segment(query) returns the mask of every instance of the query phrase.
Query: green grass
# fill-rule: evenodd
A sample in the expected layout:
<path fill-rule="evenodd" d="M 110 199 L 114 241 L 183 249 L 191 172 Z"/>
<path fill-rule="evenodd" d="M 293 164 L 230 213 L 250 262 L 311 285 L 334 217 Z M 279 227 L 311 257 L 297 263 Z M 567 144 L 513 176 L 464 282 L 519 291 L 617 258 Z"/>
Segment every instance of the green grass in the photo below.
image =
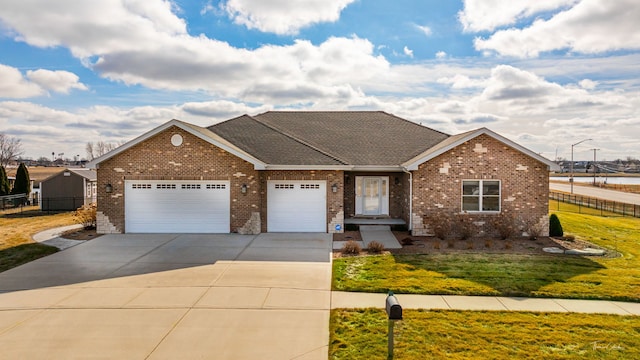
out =
<path fill-rule="evenodd" d="M 404 320 L 395 324 L 395 359 L 540 359 L 544 358 L 563 359 L 640 359 L 640 317 L 594 314 L 502 312 L 404 310 Z M 387 322 L 384 310 L 374 309 L 339 309 L 331 311 L 330 328 L 330 359 L 387 359 Z"/>
<path fill-rule="evenodd" d="M 24 244 L 0 250 L 0 272 L 2 272 L 29 262 L 34 260 L 54 253 L 58 251 L 58 249 L 54 247 L 37 243 L 33 243 L 29 244 Z"/>
<path fill-rule="evenodd" d="M 640 301 L 640 219 L 619 217 L 611 218 L 564 212 L 556 212 L 566 233 L 622 253 L 621 257 L 611 258 L 544 255 L 482 254 L 444 254 L 353 257 L 335 259 L 333 265 L 333 290 L 364 292 L 385 292 L 389 290 L 399 293 L 432 294 L 485 295 L 574 298 Z"/>
<path fill-rule="evenodd" d="M 75 223 L 73 213 L 67 212 L 68 213 L 49 214 L 35 210 L 30 210 L 19 212 L 9 212 L 0 214 L 0 272 L 4 271 L 58 251 L 56 248 L 45 245 L 34 243 L 31 237 L 35 234 L 44 230 L 61 226 L 70 225 Z"/>

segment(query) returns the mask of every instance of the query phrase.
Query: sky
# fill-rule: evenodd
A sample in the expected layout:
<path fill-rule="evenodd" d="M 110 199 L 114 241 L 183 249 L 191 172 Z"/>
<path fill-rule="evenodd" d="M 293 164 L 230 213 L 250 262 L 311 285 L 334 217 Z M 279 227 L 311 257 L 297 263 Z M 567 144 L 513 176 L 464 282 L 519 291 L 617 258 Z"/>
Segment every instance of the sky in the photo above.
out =
<path fill-rule="evenodd" d="M 21 139 L 25 157 L 36 159 L 43 157 L 86 158 L 86 142 L 124 143 L 174 118 L 205 127 L 244 114 L 254 115 L 271 110 L 382 110 L 452 135 L 484 126 L 550 159 L 571 157 L 571 145 L 592 138 L 574 147 L 574 159 L 593 159 L 593 148 L 601 160 L 640 156 L 640 3 L 636 0 L 483 0 L 448 1 L 436 0 L 99 0 L 0 0 L 0 133 Z"/>

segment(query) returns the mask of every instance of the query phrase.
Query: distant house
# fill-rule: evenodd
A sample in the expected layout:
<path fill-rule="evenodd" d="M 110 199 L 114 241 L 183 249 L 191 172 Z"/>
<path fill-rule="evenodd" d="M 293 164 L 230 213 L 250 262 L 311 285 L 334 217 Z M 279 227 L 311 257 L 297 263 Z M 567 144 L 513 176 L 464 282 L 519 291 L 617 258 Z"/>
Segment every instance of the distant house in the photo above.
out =
<path fill-rule="evenodd" d="M 96 179 L 96 171 L 89 169 L 66 169 L 47 178 L 40 183 L 40 206 L 42 210 L 49 211 L 67 211 L 75 210 L 81 206 L 96 202 L 96 188 L 97 184 Z"/>
<path fill-rule="evenodd" d="M 345 226 L 367 222 L 403 224 L 416 235 L 428 235 L 432 222 L 455 216 L 473 223 L 477 231 L 493 231 L 490 224 L 500 216 L 517 219 L 523 223 L 539 223 L 548 229 L 549 169 L 560 169 L 555 163 L 485 128 L 451 136 L 383 112 L 269 112 L 255 116 L 245 115 L 205 128 L 173 119 L 87 164 L 98 169 L 98 233 L 194 232 L 199 233 L 322 232 L 344 232 Z"/>

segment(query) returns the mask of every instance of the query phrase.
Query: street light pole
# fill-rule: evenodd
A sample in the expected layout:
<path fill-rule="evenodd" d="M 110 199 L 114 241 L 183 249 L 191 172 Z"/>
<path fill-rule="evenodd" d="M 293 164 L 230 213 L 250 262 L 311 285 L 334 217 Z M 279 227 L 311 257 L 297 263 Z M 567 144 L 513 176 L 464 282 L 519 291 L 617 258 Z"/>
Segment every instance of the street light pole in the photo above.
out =
<path fill-rule="evenodd" d="M 570 194 L 573 194 L 574 173 L 574 146 L 576 146 L 582 143 L 583 142 L 592 140 L 590 137 L 589 139 L 585 139 L 571 145 L 571 167 L 570 186 Z"/>
<path fill-rule="evenodd" d="M 596 151 L 601 150 L 599 149 L 594 148 L 589 150 L 593 150 L 594 155 L 593 164 L 593 168 L 594 172 L 593 179 L 594 177 L 593 184 L 595 187 L 596 183 L 596 173 L 597 169 L 596 164 Z"/>

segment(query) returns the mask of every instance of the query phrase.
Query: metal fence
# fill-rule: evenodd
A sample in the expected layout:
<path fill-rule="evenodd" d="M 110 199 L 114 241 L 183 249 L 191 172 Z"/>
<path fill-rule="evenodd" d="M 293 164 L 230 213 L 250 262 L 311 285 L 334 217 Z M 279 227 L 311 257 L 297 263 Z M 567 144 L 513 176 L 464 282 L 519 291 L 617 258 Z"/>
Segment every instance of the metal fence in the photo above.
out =
<path fill-rule="evenodd" d="M 17 194 L 13 195 L 0 196 L 0 210 L 15 208 L 27 205 L 29 205 L 28 198 L 26 194 Z"/>
<path fill-rule="evenodd" d="M 41 198 L 41 209 L 44 211 L 73 211 L 81 207 L 85 204 L 85 197 L 61 197 L 57 198 Z"/>
<path fill-rule="evenodd" d="M 619 216 L 640 217 L 640 205 L 631 204 L 613 201 L 578 195 L 574 195 L 557 192 L 550 192 L 549 196 L 551 200 L 557 201 L 557 204 L 552 204 L 550 208 L 556 207 L 557 210 L 604 216 Z M 569 205 L 564 207 L 563 203 Z"/>

